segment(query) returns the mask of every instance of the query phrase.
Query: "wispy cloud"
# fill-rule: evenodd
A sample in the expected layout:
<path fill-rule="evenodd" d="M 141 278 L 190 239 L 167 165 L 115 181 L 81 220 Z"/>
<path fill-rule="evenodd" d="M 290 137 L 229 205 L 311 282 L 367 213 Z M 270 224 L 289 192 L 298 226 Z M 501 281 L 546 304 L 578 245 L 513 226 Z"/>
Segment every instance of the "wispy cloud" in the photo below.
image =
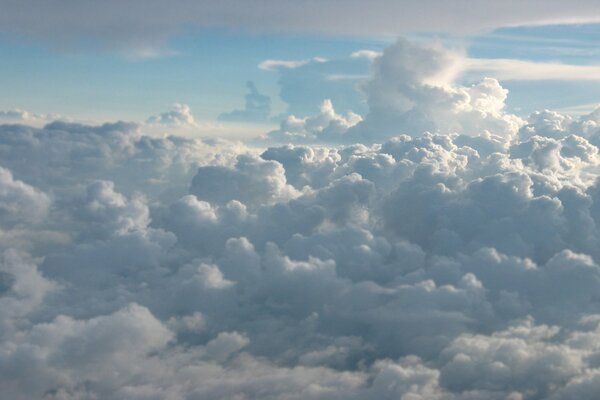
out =
<path fill-rule="evenodd" d="M 329 74 L 325 76 L 325 80 L 331 81 L 358 80 L 362 80 L 367 79 L 371 76 L 364 74 Z"/>
<path fill-rule="evenodd" d="M 363 50 L 359 50 L 352 53 L 351 54 L 351 58 L 365 58 L 369 60 L 373 60 L 378 58 L 382 55 L 381 51 L 370 50 L 364 49 Z"/>
<path fill-rule="evenodd" d="M 328 61 L 324 58 L 320 57 L 313 57 L 315 58 L 300 60 L 280 60 L 268 59 L 263 61 L 258 64 L 258 68 L 262 70 L 273 71 L 281 68 L 288 69 L 294 69 L 308 64 L 312 62 L 320 63 Z"/>
<path fill-rule="evenodd" d="M 531 81 L 540 80 L 560 80 L 571 81 L 600 80 L 600 65 L 582 65 L 566 64 L 555 62 L 537 62 L 514 59 L 492 59 L 466 58 L 463 63 L 463 69 L 464 73 L 470 73 L 474 72 L 488 74 L 488 75 L 501 80 L 527 80 Z"/>

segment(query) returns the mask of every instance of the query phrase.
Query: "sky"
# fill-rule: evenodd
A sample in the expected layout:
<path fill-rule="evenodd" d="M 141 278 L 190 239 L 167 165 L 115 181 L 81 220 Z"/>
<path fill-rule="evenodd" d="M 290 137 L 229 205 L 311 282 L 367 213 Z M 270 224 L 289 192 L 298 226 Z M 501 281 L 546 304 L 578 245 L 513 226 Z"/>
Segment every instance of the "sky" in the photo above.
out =
<path fill-rule="evenodd" d="M 195 0 L 0 0 L 0 397 L 15 400 L 265 400 L 596 400 L 600 391 L 600 11 L 596 0 L 447 1 L 337 0 Z"/>
<path fill-rule="evenodd" d="M 307 16 L 306 28 L 261 25 L 248 15 L 249 20 L 235 13 L 223 23 L 208 24 L 202 17 L 197 23 L 172 21 L 164 30 L 152 27 L 154 9 L 146 10 L 147 15 L 131 15 L 138 2 L 128 2 L 133 10 L 123 11 L 120 29 L 111 29 L 112 13 L 118 13 L 119 7 L 107 5 L 101 7 L 105 15 L 89 26 L 83 23 L 93 10 L 64 6 L 78 22 L 65 23 L 63 13 L 54 10 L 41 24 L 32 12 L 24 16 L 22 3 L 7 1 L 4 28 L 0 33 L 1 72 L 0 89 L 6 94 L 0 102 L 0 109 L 6 111 L 17 109 L 40 114 L 53 114 L 76 120 L 99 122 L 109 120 L 143 121 L 168 110 L 175 104 L 187 104 L 208 133 L 218 123 L 235 122 L 220 115 L 244 108 L 248 82 L 252 82 L 258 93 L 268 97 L 268 109 L 258 116 L 240 115 L 234 121 L 274 126 L 288 113 L 303 117 L 314 112 L 323 100 L 330 98 L 339 111 L 365 113 L 366 99 L 359 86 L 370 76 L 369 59 L 351 56 L 363 50 L 380 52 L 400 35 L 418 40 L 436 40 L 459 50 L 465 58 L 477 62 L 462 66 L 461 82 L 473 82 L 486 76 L 497 78 L 512 93 L 507 100 L 507 108 L 523 117 L 540 108 L 580 113 L 594 108 L 600 71 L 597 47 L 600 25 L 586 19 L 588 14 L 582 4 L 580 22 L 567 24 L 559 19 L 557 25 L 545 25 L 532 15 L 528 25 L 517 25 L 521 20 L 475 21 L 465 16 L 464 27 L 455 23 L 437 24 L 445 10 L 427 20 L 421 10 L 412 8 L 394 24 L 384 19 L 380 10 L 397 7 L 382 1 L 365 24 L 365 28 L 334 24 L 331 32 L 322 33 L 327 24 L 316 17 Z M 175 2 L 173 13 L 178 15 L 193 3 Z M 424 20 L 415 27 L 405 24 L 411 13 Z M 275 6 L 272 12 L 285 19 L 291 11 Z M 368 28 L 371 20 L 383 19 L 380 29 Z M 507 8 L 525 12 L 529 6 L 509 4 Z M 279 66 L 265 68 L 269 60 L 287 61 Z M 347 11 L 350 21 L 357 16 L 351 6 Z M 325 14 L 336 2 L 326 2 Z M 454 13 L 445 19 L 453 21 L 458 17 Z M 157 38 L 147 33 L 156 29 Z M 273 8 L 267 2 L 260 7 Z M 22 17 L 25 25 L 17 24 Z M 255 127 L 249 135 L 258 133 Z"/>

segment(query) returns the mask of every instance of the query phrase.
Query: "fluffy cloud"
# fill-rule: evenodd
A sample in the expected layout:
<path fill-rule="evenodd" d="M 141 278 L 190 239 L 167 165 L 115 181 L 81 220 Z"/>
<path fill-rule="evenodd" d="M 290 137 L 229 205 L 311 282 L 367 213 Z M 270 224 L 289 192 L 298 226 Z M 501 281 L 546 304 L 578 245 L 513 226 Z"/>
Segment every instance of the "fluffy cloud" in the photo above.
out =
<path fill-rule="evenodd" d="M 174 127 L 194 127 L 199 126 L 195 120 L 190 107 L 188 105 L 176 103 L 173 106 L 171 111 L 165 112 L 157 116 L 152 116 L 147 119 L 147 124 L 156 124 Z"/>
<path fill-rule="evenodd" d="M 4 168 L 0 167 L 0 225 L 10 225 L 21 222 L 29 223 L 38 221 L 46 215 L 48 211 L 50 203 L 50 199 L 46 194 L 23 182 L 15 179 L 10 171 Z"/>
<path fill-rule="evenodd" d="M 287 184 L 284 169 L 277 161 L 264 160 L 259 157 L 248 155 L 238 155 L 234 167 L 218 166 L 201 166 L 192 181 L 190 192 L 199 198 L 215 203 L 225 203 L 232 200 L 239 200 L 251 206 L 280 201 L 295 197 L 297 191 Z"/>
<path fill-rule="evenodd" d="M 326 100 L 321 104 L 319 114 L 311 117 L 299 118 L 293 115 L 288 116 L 284 121 L 282 121 L 278 130 L 270 132 L 267 138 L 282 142 L 313 142 L 322 140 L 332 142 L 338 142 L 344 140 L 344 135 L 348 130 L 351 127 L 362 121 L 362 117 L 350 111 L 347 116 L 343 116 L 336 113 L 330 100 Z"/>
<path fill-rule="evenodd" d="M 0 123 L 13 123 L 17 124 L 24 123 L 32 125 L 42 125 L 51 121 L 56 120 L 60 118 L 60 116 L 53 114 L 38 114 L 30 112 L 25 110 L 17 109 L 13 109 L 4 111 L 0 110 Z"/>
<path fill-rule="evenodd" d="M 453 82 L 463 67 L 461 55 L 443 48 L 438 44 L 419 44 L 400 39 L 376 57 L 368 54 L 373 63 L 373 76 L 361 86 L 370 109 L 363 120 L 351 112 L 346 120 L 334 113 L 331 103 L 325 103 L 321 108 L 321 113 L 314 117 L 299 119 L 292 116 L 282 123 L 280 129 L 270 134 L 272 138 L 310 142 L 324 141 L 331 143 L 364 142 L 371 143 L 381 141 L 390 136 L 408 133 L 414 136 L 425 132 L 444 133 L 459 133 L 471 136 L 492 135 L 505 142 L 510 141 L 524 123 L 519 117 L 505 112 L 505 103 L 508 93 L 495 78 L 487 78 L 470 86 L 463 86 Z M 329 121 L 337 121 L 335 125 L 329 127 Z"/>
<path fill-rule="evenodd" d="M 21 125 L 0 125 L 0 223 L 3 255 L 0 259 L 0 386 L 9 398 L 90 399 L 373 399 L 595 399 L 598 391 L 600 271 L 600 172 L 598 112 L 575 118 L 546 110 L 520 121 L 502 111 L 506 92 L 491 78 L 471 87 L 441 84 L 453 55 L 435 47 L 423 47 L 400 41 L 374 62 L 374 77 L 367 87 L 372 109 L 363 121 L 357 115 L 339 116 L 326 101 L 318 117 L 288 119 L 272 138 L 299 142 L 326 139 L 341 142 L 388 118 L 409 130 L 409 114 L 426 110 L 436 132 L 416 131 L 384 138 L 386 130 L 369 132 L 367 143 L 347 145 L 274 144 L 264 149 L 233 142 L 175 137 L 152 138 L 144 134 L 145 127 L 121 122 L 96 126 L 58 122 L 37 128 Z"/>

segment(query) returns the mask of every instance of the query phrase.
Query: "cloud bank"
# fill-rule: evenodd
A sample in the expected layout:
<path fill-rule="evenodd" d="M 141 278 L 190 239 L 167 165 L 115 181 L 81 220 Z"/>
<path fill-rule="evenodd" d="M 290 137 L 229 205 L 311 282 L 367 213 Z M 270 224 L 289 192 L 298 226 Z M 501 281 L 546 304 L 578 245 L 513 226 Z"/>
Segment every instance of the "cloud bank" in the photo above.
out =
<path fill-rule="evenodd" d="M 10 399 L 444 399 L 596 399 L 600 383 L 600 306 L 600 111 L 574 118 L 551 111 L 539 111 L 524 121 L 502 110 L 507 92 L 492 78 L 467 87 L 451 82 L 452 52 L 399 40 L 378 59 L 366 87 L 370 109 L 368 115 L 338 115 L 327 101 L 317 116 L 283 122 L 290 138 L 312 136 L 313 144 L 268 144 L 260 148 L 237 142 L 171 136 L 156 138 L 143 134 L 144 126 L 119 122 L 94 126 L 56 121 L 41 128 L 0 124 L 0 389 Z M 360 144 L 347 138 L 366 138 Z"/>
<path fill-rule="evenodd" d="M 99 2 L 83 2 L 72 0 L 62 0 L 50 3 L 42 0 L 3 0 L 0 24 L 3 32 L 27 35 L 58 44 L 100 41 L 112 46 L 133 48 L 142 56 L 156 55 L 155 47 L 163 45 L 169 37 L 189 27 L 212 28 L 229 28 L 263 32 L 319 33 L 361 35 L 394 35 L 411 32 L 441 32 L 467 34 L 504 26 L 568 23 L 599 22 L 595 0 L 578 0 L 567 3 L 561 0 L 535 1 L 519 1 L 515 0 L 474 2 L 465 0 L 444 3 L 437 0 L 409 1 L 375 0 L 367 4 L 358 0 L 324 0 L 316 7 L 296 2 L 271 0 L 261 1 L 224 0 L 217 2 L 205 0 L 198 1 L 182 0 L 171 1 L 159 0 L 129 0 L 125 3 L 115 0 Z"/>

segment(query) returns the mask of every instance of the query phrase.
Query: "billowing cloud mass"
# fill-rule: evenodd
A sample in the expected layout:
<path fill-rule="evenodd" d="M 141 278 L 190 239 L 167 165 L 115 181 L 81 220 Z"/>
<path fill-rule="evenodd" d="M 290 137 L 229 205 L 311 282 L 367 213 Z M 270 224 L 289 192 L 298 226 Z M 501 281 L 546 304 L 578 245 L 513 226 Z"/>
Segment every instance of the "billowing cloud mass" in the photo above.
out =
<path fill-rule="evenodd" d="M 283 141 L 313 142 L 317 141 L 340 142 L 378 142 L 390 136 L 404 134 L 419 135 L 425 132 L 454 133 L 476 136 L 484 133 L 494 136 L 500 141 L 510 140 L 517 132 L 523 122 L 518 116 L 507 113 L 504 109 L 508 91 L 502 87 L 496 79 L 486 78 L 468 87 L 453 82 L 456 75 L 462 71 L 464 59 L 461 55 L 443 48 L 438 44 L 417 44 L 400 38 L 396 43 L 385 49 L 382 55 L 373 58 L 373 75 L 362 87 L 370 110 L 364 120 L 359 123 L 355 118 L 335 129 L 335 134 L 330 134 L 331 129 L 325 120 L 332 120 L 328 115 L 334 112 L 322 111 L 333 106 L 323 106 L 319 116 L 302 120 L 292 117 L 281 123 L 280 129 L 269 134 L 270 138 Z M 314 124 L 313 120 L 319 120 L 321 124 Z"/>
<path fill-rule="evenodd" d="M 364 88 L 370 104 L 366 116 L 338 114 L 327 100 L 316 117 L 287 119 L 271 137 L 294 144 L 264 142 L 261 148 L 242 143 L 171 136 L 156 138 L 144 134 L 144 126 L 120 122 L 93 126 L 55 121 L 40 128 L 23 125 L 0 125 L 0 374 L 0 392 L 9 399 L 376 399 L 431 400 L 506 399 L 596 399 L 600 384 L 600 111 L 574 118 L 545 109 L 523 120 L 503 110 L 507 92 L 492 77 L 468 87 L 452 83 L 453 54 L 434 45 L 418 45 L 400 40 L 374 61 L 373 75 Z"/>

